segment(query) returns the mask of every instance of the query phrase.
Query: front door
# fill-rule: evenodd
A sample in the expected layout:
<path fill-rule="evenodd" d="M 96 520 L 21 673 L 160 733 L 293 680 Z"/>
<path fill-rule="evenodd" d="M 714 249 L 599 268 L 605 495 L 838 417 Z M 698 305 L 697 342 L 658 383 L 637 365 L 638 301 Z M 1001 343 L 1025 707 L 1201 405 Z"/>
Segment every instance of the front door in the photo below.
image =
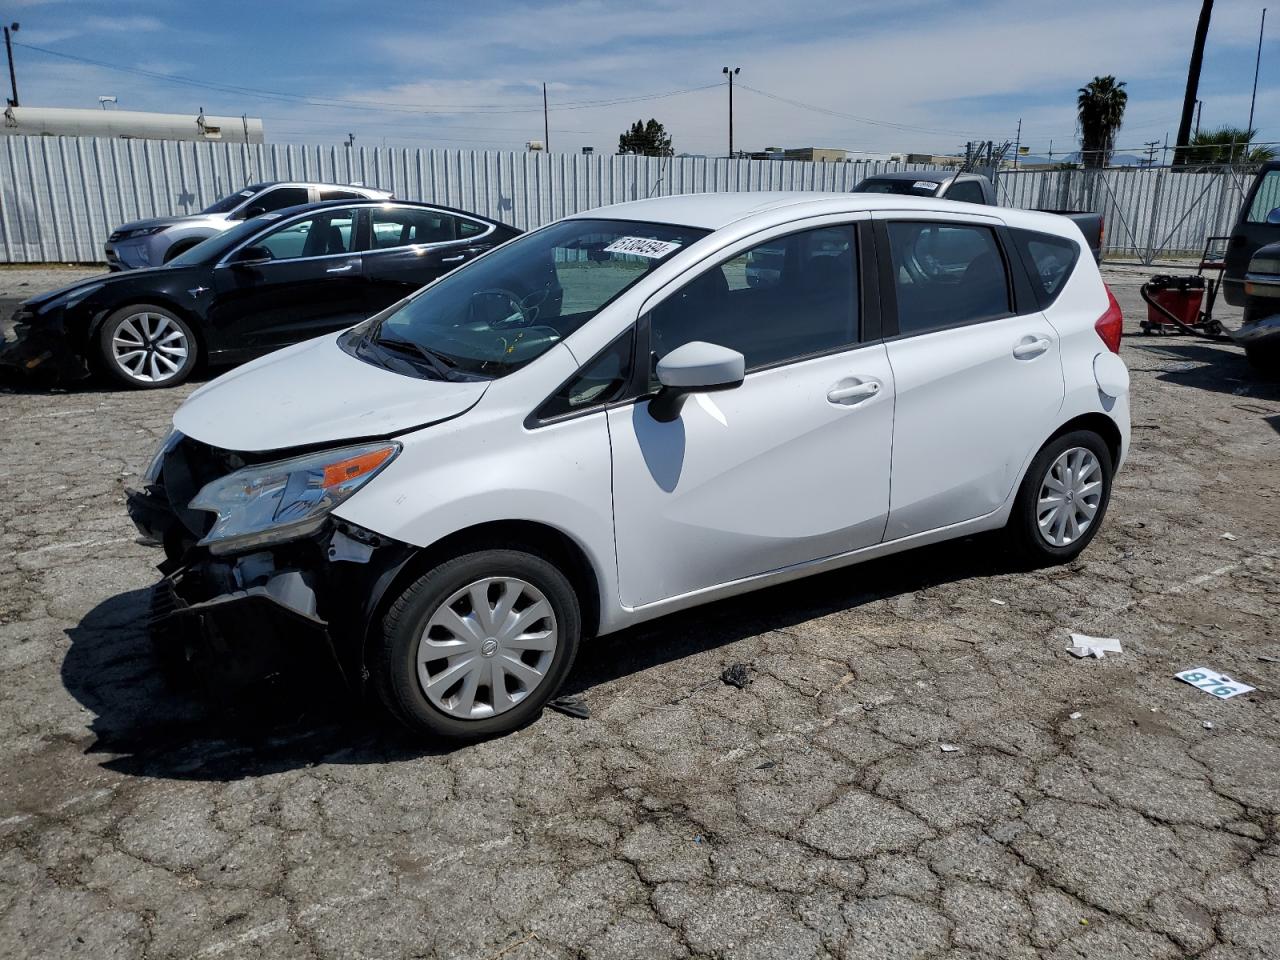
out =
<path fill-rule="evenodd" d="M 755 242 L 682 286 L 648 311 L 649 350 L 652 362 L 681 344 L 699 339 L 743 352 L 748 375 L 735 390 L 689 396 L 676 420 L 662 424 L 648 414 L 648 399 L 608 411 L 613 463 L 615 518 L 621 601 L 635 607 L 880 542 L 887 516 L 894 384 L 882 343 L 860 344 L 858 254 L 854 225 L 834 224 Z"/>
<path fill-rule="evenodd" d="M 886 539 L 893 540 L 984 516 L 998 509 L 1008 498 L 1027 459 L 1053 432 L 1065 394 L 1058 335 L 1036 305 L 1015 302 L 1010 259 L 1003 250 L 996 222 L 929 214 L 929 221 L 877 214 L 882 250 L 890 265 L 886 301 L 896 301 L 896 336 L 891 336 L 894 310 L 886 318 L 887 354 L 897 383 L 892 465 L 892 500 Z"/>
<path fill-rule="evenodd" d="M 208 317 L 231 348 L 254 354 L 349 326 L 377 311 L 368 305 L 357 244 L 356 211 L 350 208 L 325 209 L 288 222 L 251 241 L 214 270 L 214 302 Z"/>

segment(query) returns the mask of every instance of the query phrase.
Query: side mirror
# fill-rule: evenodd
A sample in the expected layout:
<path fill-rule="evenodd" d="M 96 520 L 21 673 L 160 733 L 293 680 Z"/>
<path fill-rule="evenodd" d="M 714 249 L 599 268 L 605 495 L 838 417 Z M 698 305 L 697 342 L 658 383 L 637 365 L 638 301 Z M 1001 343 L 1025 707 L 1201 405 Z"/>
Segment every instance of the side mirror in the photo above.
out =
<path fill-rule="evenodd" d="M 265 263 L 274 259 L 273 255 L 269 248 L 259 245 L 251 245 L 241 249 L 231 261 L 234 266 L 250 266 Z"/>
<path fill-rule="evenodd" d="M 1280 225 L 1280 207 L 1275 207 L 1268 212 L 1266 219 L 1266 223 L 1273 225 Z"/>
<path fill-rule="evenodd" d="M 649 413 L 660 422 L 670 422 L 679 415 L 684 399 L 688 394 L 732 389 L 742 384 L 745 374 L 745 359 L 741 353 L 725 347 L 701 341 L 692 341 L 674 349 L 658 362 L 656 370 L 661 389 L 649 404 Z"/>

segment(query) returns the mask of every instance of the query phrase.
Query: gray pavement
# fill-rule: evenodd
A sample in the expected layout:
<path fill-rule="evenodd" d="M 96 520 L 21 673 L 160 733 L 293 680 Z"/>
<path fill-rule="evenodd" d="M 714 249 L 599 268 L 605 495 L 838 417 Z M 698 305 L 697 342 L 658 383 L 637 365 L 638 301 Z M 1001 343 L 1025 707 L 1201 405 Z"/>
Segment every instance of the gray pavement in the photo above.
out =
<path fill-rule="evenodd" d="M 162 685 L 148 651 L 143 621 L 157 553 L 134 542 L 121 495 L 189 388 L 141 394 L 90 386 L 0 392 L 5 497 L 0 507 L 0 953 L 2 957 L 534 958 L 829 957 L 1274 958 L 1280 956 L 1280 677 L 1280 654 L 1280 385 L 1258 381 L 1233 345 L 1133 336 L 1123 346 L 1134 377 L 1134 444 L 1101 535 L 1078 562 L 1051 571 L 1019 572 L 987 538 L 931 548 L 671 617 L 589 645 L 569 681 L 593 712 L 585 722 L 551 712 L 515 735 L 455 750 L 414 744 L 378 717 L 297 685 L 275 703 L 218 712 Z M 1223 670 L 1258 690 L 1224 703 L 1172 678 L 1195 665 Z M 0 308 L 77 273 L 0 269 Z M 1098 662 L 1065 653 L 1071 630 L 1121 638 L 1125 652 Z M 1142 269 L 1107 270 L 1135 331 Z M 739 691 L 717 679 L 729 663 L 748 664 L 753 682 Z"/>

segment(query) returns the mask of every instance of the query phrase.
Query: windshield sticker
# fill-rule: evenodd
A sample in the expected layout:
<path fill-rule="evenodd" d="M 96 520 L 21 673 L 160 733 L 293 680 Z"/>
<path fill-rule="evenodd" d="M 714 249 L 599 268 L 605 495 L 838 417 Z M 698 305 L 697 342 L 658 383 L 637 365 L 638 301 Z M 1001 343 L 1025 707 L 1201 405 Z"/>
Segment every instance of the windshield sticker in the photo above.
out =
<path fill-rule="evenodd" d="M 913 186 L 914 189 L 920 189 L 927 190 L 931 192 L 937 188 L 938 184 L 931 181 L 916 181 Z"/>
<path fill-rule="evenodd" d="M 680 243 L 652 239 L 640 237 L 621 237 L 604 248 L 604 252 L 633 255 L 654 259 L 662 258 L 681 247 Z"/>

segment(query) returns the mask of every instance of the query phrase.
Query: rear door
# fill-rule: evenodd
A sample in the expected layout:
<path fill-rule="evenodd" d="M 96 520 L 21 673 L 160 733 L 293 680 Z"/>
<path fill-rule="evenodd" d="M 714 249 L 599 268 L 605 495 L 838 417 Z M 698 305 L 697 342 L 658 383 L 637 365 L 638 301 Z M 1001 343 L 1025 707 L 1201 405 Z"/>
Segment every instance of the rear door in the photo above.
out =
<path fill-rule="evenodd" d="M 214 269 L 214 301 L 208 316 L 229 346 L 249 352 L 261 352 L 349 326 L 377 311 L 369 303 L 361 272 L 361 258 L 358 248 L 357 209 L 348 207 L 324 208 L 290 220 L 247 242 Z"/>
<path fill-rule="evenodd" d="M 383 204 L 367 208 L 369 220 L 368 250 L 362 258 L 364 275 L 372 302 L 380 309 L 395 302 L 489 249 L 493 245 L 495 233 L 492 225 L 445 211 L 422 207 Z"/>
<path fill-rule="evenodd" d="M 892 492 L 886 539 L 893 540 L 984 516 L 999 508 L 1009 496 L 1028 456 L 1052 433 L 1065 395 L 1058 334 L 1041 312 L 1020 264 L 1006 248 L 1003 226 L 998 220 L 956 215 L 874 214 L 881 267 L 881 289 L 886 308 L 886 345 L 896 387 L 892 464 Z"/>

